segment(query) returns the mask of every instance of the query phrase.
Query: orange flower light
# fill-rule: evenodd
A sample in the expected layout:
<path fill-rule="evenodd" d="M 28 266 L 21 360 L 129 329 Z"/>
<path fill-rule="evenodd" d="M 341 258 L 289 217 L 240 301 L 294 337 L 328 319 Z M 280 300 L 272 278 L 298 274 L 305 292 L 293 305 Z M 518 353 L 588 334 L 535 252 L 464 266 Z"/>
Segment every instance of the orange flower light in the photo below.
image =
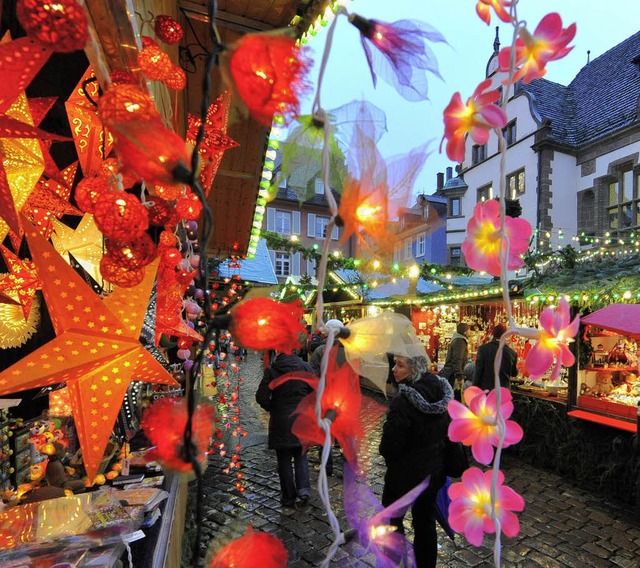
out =
<path fill-rule="evenodd" d="M 255 298 L 242 303 L 236 307 L 232 314 L 231 325 L 229 329 L 234 339 L 246 348 L 260 350 L 274 349 L 286 353 L 290 353 L 301 345 L 301 334 L 305 334 L 305 328 L 302 322 L 304 310 L 302 302 L 285 303 L 266 298 Z"/>
<path fill-rule="evenodd" d="M 252 568 L 259 565 L 263 568 L 285 568 L 287 564 L 288 554 L 282 542 L 276 537 L 263 532 L 254 532 L 253 527 L 248 525 L 246 534 L 223 547 L 214 558 L 208 568 Z"/>
<path fill-rule="evenodd" d="M 567 28 L 562 29 L 562 20 L 559 14 L 553 13 L 546 15 L 540 22 L 532 35 L 525 26 L 519 29 L 519 37 L 516 41 L 515 48 L 515 66 L 518 70 L 511 79 L 515 82 L 522 79 L 526 84 L 534 79 L 543 77 L 546 73 L 546 63 L 566 56 L 574 47 L 567 47 L 569 42 L 573 40 L 576 32 L 576 23 L 572 24 Z M 500 51 L 498 59 L 501 71 L 509 72 L 512 47 L 506 47 Z"/>
<path fill-rule="evenodd" d="M 493 8 L 497 16 L 504 22 L 511 22 L 511 17 L 507 9 L 511 6 L 511 2 L 507 0 L 478 0 L 476 7 L 476 11 L 479 17 L 489 26 L 491 19 L 491 8 Z"/>
<path fill-rule="evenodd" d="M 508 119 L 503 110 L 495 104 L 500 98 L 499 92 L 495 89 L 489 89 L 492 81 L 488 79 L 479 84 L 472 96 L 463 104 L 460 93 L 456 92 L 444 112 L 445 133 L 441 142 L 440 149 L 442 148 L 442 142 L 447 138 L 446 154 L 452 160 L 460 163 L 464 160 L 465 146 L 465 137 L 468 133 L 477 144 L 485 144 L 488 140 L 490 129 L 495 128 L 504 128 Z"/>

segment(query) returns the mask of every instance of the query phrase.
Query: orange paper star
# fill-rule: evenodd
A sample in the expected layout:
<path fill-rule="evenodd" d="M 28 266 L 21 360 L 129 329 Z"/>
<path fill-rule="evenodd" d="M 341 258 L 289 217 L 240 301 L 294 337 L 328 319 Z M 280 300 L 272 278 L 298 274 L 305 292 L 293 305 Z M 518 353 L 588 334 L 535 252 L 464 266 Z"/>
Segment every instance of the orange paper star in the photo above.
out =
<path fill-rule="evenodd" d="M 3 246 L 0 246 L 0 251 L 10 271 L 0 282 L 0 292 L 12 292 L 17 296 L 22 308 L 25 320 L 28 320 L 36 291 L 41 288 L 42 284 L 37 271 L 33 262 L 26 260 L 22 260 L 16 255 Z"/>
<path fill-rule="evenodd" d="M 176 381 L 149 353 L 138 340 L 147 303 L 154 282 L 157 265 L 147 267 L 145 279 L 137 287 L 116 291 L 104 303 L 24 217 L 22 221 L 33 260 L 43 279 L 42 289 L 57 337 L 0 373 L 0 396 L 23 390 L 66 382 L 69 394 L 86 472 L 90 479 L 95 476 L 128 387 L 132 379 L 151 383 L 177 385 Z"/>

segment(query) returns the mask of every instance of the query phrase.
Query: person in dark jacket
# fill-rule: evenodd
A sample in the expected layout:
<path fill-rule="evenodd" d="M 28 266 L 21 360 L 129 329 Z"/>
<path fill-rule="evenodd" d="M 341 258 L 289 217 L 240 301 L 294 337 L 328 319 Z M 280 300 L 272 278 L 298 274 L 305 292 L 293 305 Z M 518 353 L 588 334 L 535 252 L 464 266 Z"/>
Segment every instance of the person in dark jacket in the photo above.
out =
<path fill-rule="evenodd" d="M 275 449 L 278 463 L 278 471 L 282 494 L 281 503 L 286 507 L 293 507 L 297 496 L 303 504 L 308 501 L 310 494 L 309 468 L 306 453 L 302 453 L 302 444 L 292 432 L 292 426 L 295 418 L 292 414 L 301 400 L 311 392 L 312 388 L 306 382 L 294 380 L 288 381 L 272 390 L 268 387 L 271 381 L 285 374 L 296 371 L 313 372 L 312 367 L 295 354 L 278 353 L 270 366 L 265 369 L 263 377 L 256 393 L 256 401 L 262 408 L 270 413 L 268 443 L 269 449 Z"/>
<path fill-rule="evenodd" d="M 464 372 L 464 368 L 468 361 L 468 342 L 467 338 L 470 328 L 469 324 L 460 322 L 457 326 L 456 330 L 453 334 L 448 348 L 444 365 L 441 370 L 440 375 L 446 378 L 454 389 L 456 399 L 461 401 L 461 392 L 465 377 Z"/>
<path fill-rule="evenodd" d="M 388 506 L 430 476 L 429 486 L 416 500 L 412 507 L 412 523 L 415 535 L 413 545 L 417 567 L 422 568 L 436 567 L 437 551 L 437 540 L 435 506 L 437 492 L 445 484 L 444 461 L 444 443 L 450 420 L 446 407 L 453 398 L 453 389 L 447 380 L 427 371 L 430 362 L 426 356 L 396 356 L 393 372 L 398 391 L 391 402 L 384 426 L 379 450 L 387 466 L 382 497 L 382 506 Z M 403 517 L 390 520 L 400 533 L 404 534 Z"/>
<path fill-rule="evenodd" d="M 494 327 L 493 334 L 493 339 L 489 342 L 482 345 L 478 348 L 474 372 L 473 385 L 479 387 L 483 390 L 489 390 L 493 389 L 495 385 L 494 374 L 494 363 L 499 344 L 499 340 L 506 331 L 506 327 L 502 324 L 499 324 Z M 517 354 L 513 349 L 506 345 L 503 350 L 499 376 L 500 386 L 510 388 L 510 378 L 518 376 L 517 361 Z"/>

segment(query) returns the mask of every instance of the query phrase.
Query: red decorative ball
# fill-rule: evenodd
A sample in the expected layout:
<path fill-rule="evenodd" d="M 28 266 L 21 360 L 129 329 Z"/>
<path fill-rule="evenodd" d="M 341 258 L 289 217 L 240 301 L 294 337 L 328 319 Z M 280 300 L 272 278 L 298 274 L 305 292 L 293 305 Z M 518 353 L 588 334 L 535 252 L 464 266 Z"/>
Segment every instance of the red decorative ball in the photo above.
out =
<path fill-rule="evenodd" d="M 131 188 L 138 180 L 134 175 L 121 169 L 116 158 L 108 158 L 103 161 L 100 167 L 99 175 L 110 181 L 119 173 L 122 177 L 122 182 L 125 189 Z"/>
<path fill-rule="evenodd" d="M 104 279 L 113 284 L 124 288 L 128 288 L 136 286 L 143 280 L 145 273 L 144 268 L 130 270 L 120 266 L 110 255 L 104 255 L 100 262 L 100 273 Z"/>
<path fill-rule="evenodd" d="M 163 247 L 167 247 L 174 248 L 178 243 L 178 239 L 176 235 L 171 231 L 165 230 L 160 233 L 159 240 L 159 246 Z"/>
<path fill-rule="evenodd" d="M 108 127 L 116 127 L 122 123 L 133 121 L 150 121 L 158 119 L 160 115 L 150 95 L 141 89 L 138 85 L 125 83 L 115 84 L 98 99 L 98 114 L 102 122 Z"/>
<path fill-rule="evenodd" d="M 182 259 L 182 254 L 179 250 L 175 248 L 163 247 L 160 252 L 161 256 L 161 262 L 167 266 L 173 268 L 175 268 L 180 260 Z"/>
<path fill-rule="evenodd" d="M 180 24 L 173 18 L 167 15 L 158 15 L 155 19 L 154 31 L 157 37 L 166 44 L 172 45 L 178 42 L 182 39 L 184 32 Z"/>
<path fill-rule="evenodd" d="M 155 185 L 154 190 L 155 194 L 167 201 L 173 201 L 181 197 L 185 194 L 184 187 L 182 184 L 169 184 L 165 185 Z"/>
<path fill-rule="evenodd" d="M 186 427 L 188 416 L 187 403 L 184 398 L 161 398 L 146 410 L 142 418 L 141 425 L 147 438 L 155 447 L 151 459 L 159 461 L 164 468 L 182 472 L 186 472 L 192 470 L 192 465 L 184 450 L 184 431 Z M 192 417 L 192 435 L 191 440 L 195 447 L 195 458 L 202 463 L 206 458 L 206 452 L 212 436 L 215 410 L 211 405 L 201 404 L 196 407 Z"/>
<path fill-rule="evenodd" d="M 253 527 L 249 525 L 246 534 L 224 546 L 213 559 L 208 568 L 252 568 L 257 565 L 263 568 L 281 568 L 287 566 L 288 554 L 284 545 L 277 537 L 264 532 L 254 532 Z M 241 479 L 241 474 L 238 474 L 238 479 Z"/>
<path fill-rule="evenodd" d="M 107 254 L 112 258 L 114 262 L 126 269 L 131 270 L 142 268 L 152 262 L 157 255 L 156 245 L 146 232 L 142 236 L 128 243 L 119 243 L 111 240 L 107 240 L 106 245 Z"/>
<path fill-rule="evenodd" d="M 180 221 L 180 217 L 175 207 L 163 199 L 155 195 L 150 202 L 151 204 L 148 210 L 149 214 L 149 221 L 151 225 L 158 226 L 175 226 Z"/>
<path fill-rule="evenodd" d="M 143 48 L 138 54 L 137 61 L 142 72 L 146 75 L 148 79 L 156 81 L 164 81 L 169 75 L 169 70 L 173 66 L 169 56 L 161 49 L 157 43 L 150 38 L 143 37 Z"/>
<path fill-rule="evenodd" d="M 183 90 L 186 86 L 186 74 L 184 70 L 180 67 L 176 65 L 172 65 L 167 76 L 162 82 L 169 88 L 176 91 Z"/>
<path fill-rule="evenodd" d="M 127 71 L 123 70 L 112 70 L 110 76 L 111 82 L 117 85 L 122 84 L 129 84 L 134 85 L 138 83 L 134 75 Z"/>
<path fill-rule="evenodd" d="M 188 195 L 178 200 L 176 204 L 176 210 L 180 216 L 184 219 L 195 221 L 198 220 L 203 209 L 203 205 L 197 195 L 193 193 L 188 193 Z"/>
<path fill-rule="evenodd" d="M 148 211 L 136 196 L 120 191 L 112 191 L 100 196 L 94 205 L 94 217 L 96 225 L 106 238 L 119 242 L 124 242 L 141 237 L 146 231 L 149 225 Z"/>
<path fill-rule="evenodd" d="M 242 303 L 233 311 L 230 331 L 235 340 L 246 348 L 260 350 L 275 349 L 286 353 L 290 353 L 301 346 L 301 334 L 305 334 L 305 328 L 302 322 L 304 310 L 302 302 L 285 303 L 266 298 L 255 298 Z"/>
<path fill-rule="evenodd" d="M 80 4 L 74 0 L 56 0 L 54 4 L 51 0 L 18 0 L 16 7 L 16 14 L 18 19 L 28 36 L 39 41 L 44 44 L 55 52 L 68 53 L 83 49 L 89 38 L 88 24 L 84 10 Z"/>
<path fill-rule="evenodd" d="M 184 269 L 176 272 L 176 279 L 181 285 L 185 286 L 189 285 L 194 279 L 196 275 L 195 271 L 189 271 Z"/>
<path fill-rule="evenodd" d="M 85 178 L 80 181 L 76 187 L 74 195 L 76 203 L 79 209 L 86 213 L 93 213 L 95 204 L 98 198 L 102 195 L 110 191 L 110 185 L 108 180 L 103 177 L 98 176 Z"/>

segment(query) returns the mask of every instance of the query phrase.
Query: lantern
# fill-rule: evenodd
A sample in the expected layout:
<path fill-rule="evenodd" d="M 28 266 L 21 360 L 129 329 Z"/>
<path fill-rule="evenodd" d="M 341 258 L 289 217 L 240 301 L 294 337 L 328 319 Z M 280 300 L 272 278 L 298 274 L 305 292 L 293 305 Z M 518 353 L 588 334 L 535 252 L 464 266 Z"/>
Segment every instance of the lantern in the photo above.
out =
<path fill-rule="evenodd" d="M 144 92 L 140 87 L 134 84 L 120 83 L 114 85 L 105 93 L 100 98 L 98 102 L 98 115 L 103 122 L 108 128 L 120 123 L 136 120 L 145 122 L 157 119 L 159 115 L 155 104 L 148 93 Z"/>
<path fill-rule="evenodd" d="M 110 190 L 110 185 L 107 179 L 103 177 L 88 177 L 81 180 L 75 188 L 75 200 L 79 209 L 86 213 L 93 213 L 95 204 L 99 197 Z"/>
<path fill-rule="evenodd" d="M 173 18 L 167 15 L 158 15 L 155 19 L 154 31 L 157 37 L 166 44 L 172 45 L 180 41 L 184 34 L 184 32 L 180 24 Z"/>
<path fill-rule="evenodd" d="M 110 76 L 111 82 L 115 85 L 123 84 L 127 84 L 136 85 L 137 81 L 134 75 L 127 71 L 118 69 L 111 71 Z"/>
<path fill-rule="evenodd" d="M 154 193 L 162 198 L 167 201 L 173 201 L 184 195 L 184 187 L 180 184 L 169 184 L 165 185 L 155 185 L 154 189 Z"/>
<path fill-rule="evenodd" d="M 87 19 L 82 6 L 74 0 L 56 0 L 55 5 L 49 0 L 19 0 L 16 6 L 16 16 L 29 37 L 37 40 L 57 53 L 68 53 L 83 49 L 89 38 Z"/>
<path fill-rule="evenodd" d="M 108 254 L 114 262 L 124 268 L 131 270 L 141 268 L 150 263 L 157 255 L 156 245 L 146 232 L 139 237 L 130 242 L 122 243 L 115 242 L 111 240 L 107 240 L 106 247 Z"/>
<path fill-rule="evenodd" d="M 109 255 L 104 255 L 100 262 L 100 271 L 103 278 L 113 284 L 125 288 L 131 288 L 141 283 L 145 274 L 144 268 L 130 270 L 122 267 Z"/>
<path fill-rule="evenodd" d="M 176 210 L 176 208 L 163 199 L 156 196 L 150 203 L 151 205 L 148 210 L 149 214 L 149 221 L 151 225 L 158 226 L 175 226 L 179 222 L 180 217 Z"/>
<path fill-rule="evenodd" d="M 145 233 L 149 224 L 148 211 L 136 196 L 120 191 L 113 191 L 100 196 L 94 205 L 94 218 L 96 224 L 104 236 L 115 241 L 123 242 L 140 237 Z"/>
<path fill-rule="evenodd" d="M 172 66 L 172 63 L 169 57 L 151 38 L 143 37 L 143 48 L 138 54 L 137 60 L 141 71 L 145 74 L 148 79 L 156 81 L 164 81 L 169 75 L 169 71 Z"/>
<path fill-rule="evenodd" d="M 160 233 L 159 240 L 159 246 L 163 247 L 167 247 L 174 248 L 178 241 L 177 236 L 171 231 L 165 230 Z"/>
<path fill-rule="evenodd" d="M 176 65 L 172 65 L 163 81 L 166 86 L 173 90 L 181 90 L 185 88 L 186 84 L 186 74 L 184 70 L 180 67 Z"/>
<path fill-rule="evenodd" d="M 199 218 L 203 208 L 203 206 L 199 198 L 194 193 L 188 193 L 188 195 L 178 200 L 176 204 L 176 210 L 181 217 L 185 219 L 194 221 Z"/>

